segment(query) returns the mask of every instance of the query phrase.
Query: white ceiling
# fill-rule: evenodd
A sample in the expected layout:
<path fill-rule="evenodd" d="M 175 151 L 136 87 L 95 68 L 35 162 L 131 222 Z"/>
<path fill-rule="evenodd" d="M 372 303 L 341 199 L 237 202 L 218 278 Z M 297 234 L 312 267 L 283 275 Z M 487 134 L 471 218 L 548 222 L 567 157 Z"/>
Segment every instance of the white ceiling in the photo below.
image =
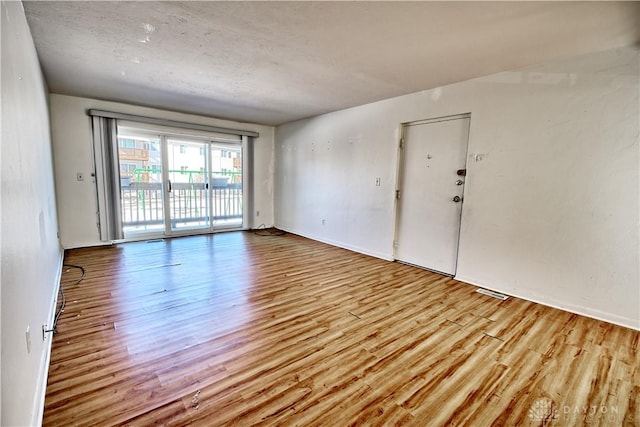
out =
<path fill-rule="evenodd" d="M 128 103 L 244 121 L 272 125 L 520 67 L 557 58 L 639 43 L 640 39 L 640 2 L 227 2 L 164 2 L 24 1 L 24 7 L 48 85 L 52 92 Z"/>

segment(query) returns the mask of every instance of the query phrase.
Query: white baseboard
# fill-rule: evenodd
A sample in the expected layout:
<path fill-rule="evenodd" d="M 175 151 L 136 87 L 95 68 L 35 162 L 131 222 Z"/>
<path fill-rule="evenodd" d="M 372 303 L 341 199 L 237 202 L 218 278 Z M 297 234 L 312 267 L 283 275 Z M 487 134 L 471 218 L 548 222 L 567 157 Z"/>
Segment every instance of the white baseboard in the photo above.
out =
<path fill-rule="evenodd" d="M 53 332 L 45 333 L 45 350 L 41 358 L 38 377 L 39 378 L 35 395 L 35 400 L 32 415 L 31 425 L 36 426 L 42 425 L 43 417 L 49 366 L 50 362 L 53 337 Z M 45 323 L 51 330 L 53 323 L 57 307 L 64 259 L 64 252 L 61 248 L 57 275 L 55 279 L 56 281 L 53 287 L 54 293 L 51 297 L 52 301 Z"/>
<path fill-rule="evenodd" d="M 92 247 L 107 246 L 112 245 L 112 242 L 103 242 L 99 241 L 95 242 L 94 241 L 90 242 L 74 242 L 68 243 L 63 246 L 64 250 L 73 249 L 85 248 Z"/>
<path fill-rule="evenodd" d="M 635 330 L 640 331 L 640 322 L 636 319 L 632 319 L 605 312 L 600 311 L 581 306 L 576 306 L 557 301 L 543 301 L 535 296 L 520 292 L 505 291 L 499 287 L 468 277 L 459 275 L 454 277 L 457 280 L 475 286 L 487 289 L 532 302 L 553 308 L 580 315 Z M 341 242 L 335 241 L 299 231 L 288 227 L 276 224 L 275 227 L 288 232 L 338 247 L 389 261 L 395 261 L 392 255 L 369 250 Z"/>
<path fill-rule="evenodd" d="M 393 261 L 394 259 L 391 254 L 374 251 L 342 242 L 317 236 L 299 231 L 285 226 L 277 225 L 273 225 L 278 229 L 310 239 L 359 253 L 377 258 L 383 259 L 389 261 Z"/>
<path fill-rule="evenodd" d="M 637 320 L 631 319 L 613 314 L 580 306 L 575 306 L 557 301 L 543 301 L 536 297 L 520 292 L 505 291 L 499 287 L 465 276 L 454 276 L 456 280 L 475 286 L 501 293 L 538 304 L 591 318 L 635 330 L 640 331 L 640 324 Z"/>

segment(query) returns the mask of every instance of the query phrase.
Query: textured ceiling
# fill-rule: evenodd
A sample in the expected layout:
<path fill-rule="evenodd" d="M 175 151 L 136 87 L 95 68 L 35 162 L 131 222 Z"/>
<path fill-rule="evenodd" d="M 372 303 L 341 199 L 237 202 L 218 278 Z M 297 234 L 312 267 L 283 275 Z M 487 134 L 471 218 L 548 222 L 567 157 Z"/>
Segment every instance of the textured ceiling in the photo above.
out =
<path fill-rule="evenodd" d="M 116 101 L 250 122 L 275 125 L 306 117 L 562 57 L 635 44 L 640 41 L 640 2 L 585 2 L 164 2 L 24 1 L 24 7 L 48 85 L 51 92 Z"/>

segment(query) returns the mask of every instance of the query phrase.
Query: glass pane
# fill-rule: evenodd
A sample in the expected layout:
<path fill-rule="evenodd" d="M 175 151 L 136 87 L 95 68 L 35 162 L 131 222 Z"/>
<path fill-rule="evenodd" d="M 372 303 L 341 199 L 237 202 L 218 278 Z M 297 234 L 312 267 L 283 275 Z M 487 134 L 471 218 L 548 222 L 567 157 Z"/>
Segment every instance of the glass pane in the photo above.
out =
<path fill-rule="evenodd" d="M 169 193 L 169 213 L 172 231 L 201 228 L 206 228 L 210 226 L 208 191 L 206 183 L 206 167 L 207 163 L 206 154 L 206 143 L 173 139 L 167 139 L 169 178 L 171 186 Z"/>
<path fill-rule="evenodd" d="M 120 175 L 122 224 L 125 238 L 137 233 L 152 232 L 164 232 L 164 218 L 162 186 L 162 168 L 159 139 L 155 137 L 129 135 L 119 132 L 118 141 L 118 156 Z"/>
<path fill-rule="evenodd" d="M 242 164 L 242 146 L 238 144 L 232 144 L 212 143 L 211 148 L 211 164 L 212 169 L 210 178 L 212 195 L 212 214 L 214 227 L 242 227 L 243 209 L 242 203 L 243 199 Z"/>

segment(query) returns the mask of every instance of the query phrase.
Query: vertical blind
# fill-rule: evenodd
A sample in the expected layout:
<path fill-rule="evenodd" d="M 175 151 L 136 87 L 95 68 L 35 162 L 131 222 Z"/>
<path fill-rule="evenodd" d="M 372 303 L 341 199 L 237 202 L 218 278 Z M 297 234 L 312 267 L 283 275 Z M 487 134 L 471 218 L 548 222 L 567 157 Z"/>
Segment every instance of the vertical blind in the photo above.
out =
<path fill-rule="evenodd" d="M 98 227 L 101 241 L 110 241 L 124 238 L 121 222 L 120 201 L 120 186 L 118 160 L 117 119 L 97 116 L 92 116 L 93 132 L 93 146 L 95 165 L 95 176 L 97 191 L 98 213 L 97 211 Z"/>

